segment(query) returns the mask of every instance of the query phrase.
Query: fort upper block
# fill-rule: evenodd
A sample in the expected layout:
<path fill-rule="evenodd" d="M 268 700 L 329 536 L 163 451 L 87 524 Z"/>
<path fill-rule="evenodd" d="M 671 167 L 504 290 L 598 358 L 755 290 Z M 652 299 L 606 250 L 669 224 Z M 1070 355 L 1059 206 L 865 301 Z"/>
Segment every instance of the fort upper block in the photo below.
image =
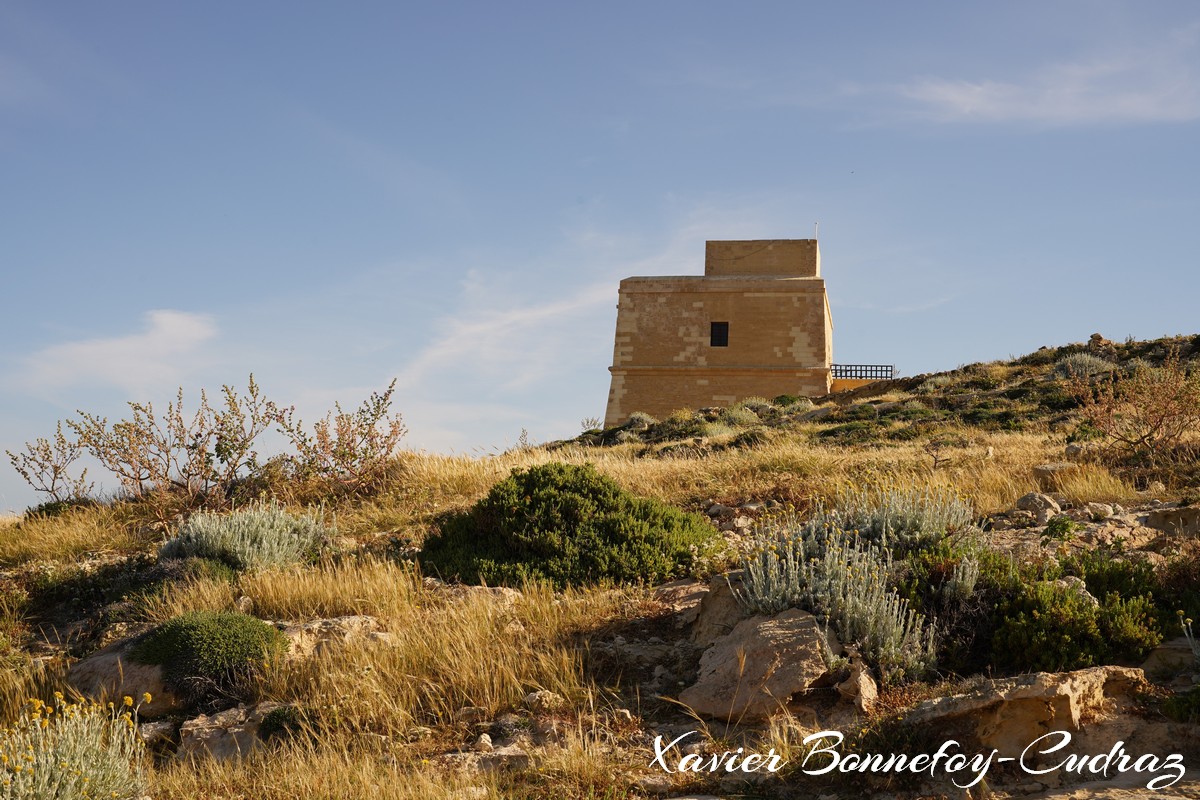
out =
<path fill-rule="evenodd" d="M 620 282 L 611 385 L 604 425 L 618 425 L 637 410 L 662 418 L 677 409 L 729 405 L 750 396 L 774 397 L 783 394 L 815 396 L 829 392 L 832 354 L 832 326 L 817 240 L 707 241 L 704 276 L 630 277 Z"/>

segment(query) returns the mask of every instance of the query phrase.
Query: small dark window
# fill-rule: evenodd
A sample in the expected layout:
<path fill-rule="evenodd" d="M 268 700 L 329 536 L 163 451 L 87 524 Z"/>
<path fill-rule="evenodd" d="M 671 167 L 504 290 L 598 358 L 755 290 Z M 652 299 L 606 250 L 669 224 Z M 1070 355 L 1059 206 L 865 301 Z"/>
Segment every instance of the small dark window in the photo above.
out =
<path fill-rule="evenodd" d="M 710 343 L 711 347 L 728 347 L 729 322 L 711 322 Z"/>

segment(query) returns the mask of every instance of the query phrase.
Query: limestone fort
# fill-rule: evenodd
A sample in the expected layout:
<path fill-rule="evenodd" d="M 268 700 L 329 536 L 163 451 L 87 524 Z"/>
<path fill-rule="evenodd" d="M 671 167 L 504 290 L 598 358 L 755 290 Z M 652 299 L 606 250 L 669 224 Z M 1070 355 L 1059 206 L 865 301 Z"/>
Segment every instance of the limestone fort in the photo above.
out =
<path fill-rule="evenodd" d="M 677 409 L 730 405 L 753 395 L 770 398 L 783 394 L 818 396 L 892 374 L 863 374 L 860 369 L 840 375 L 832 362 L 832 322 L 820 261 L 818 242 L 814 239 L 789 240 L 707 241 L 704 276 L 629 277 L 620 282 L 610 390 L 605 419 L 606 427 L 622 423 L 636 410 L 662 418 Z"/>

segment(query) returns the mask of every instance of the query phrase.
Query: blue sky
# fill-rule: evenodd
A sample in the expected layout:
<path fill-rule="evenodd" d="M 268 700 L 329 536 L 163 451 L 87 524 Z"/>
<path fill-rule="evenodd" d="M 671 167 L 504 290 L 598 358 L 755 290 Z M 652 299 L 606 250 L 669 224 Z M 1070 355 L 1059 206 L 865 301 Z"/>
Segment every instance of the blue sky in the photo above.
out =
<path fill-rule="evenodd" d="M 1200 9 L 1192 2 L 713 3 L 95 3 L 0 2 L 0 448 L 16 449 L 79 408 L 119 418 L 126 400 L 158 400 L 256 377 L 268 394 L 317 417 L 338 400 L 351 406 L 395 377 L 410 447 L 484 453 L 511 445 L 524 427 L 536 441 L 574 435 L 582 418 L 604 414 L 618 279 L 635 274 L 700 274 L 706 238 L 808 238 L 818 220 L 839 362 L 894 363 L 909 375 L 1085 339 L 1096 330 L 1113 339 L 1198 332 Z M 36 499 L 6 464 L 0 470 L 0 512 Z"/>

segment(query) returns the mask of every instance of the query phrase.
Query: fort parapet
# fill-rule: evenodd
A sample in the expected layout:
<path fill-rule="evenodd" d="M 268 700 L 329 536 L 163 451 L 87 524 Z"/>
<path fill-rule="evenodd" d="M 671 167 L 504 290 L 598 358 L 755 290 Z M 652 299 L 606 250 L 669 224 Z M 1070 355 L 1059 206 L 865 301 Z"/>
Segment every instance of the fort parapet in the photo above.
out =
<path fill-rule="evenodd" d="M 832 326 L 817 240 L 707 241 L 704 276 L 632 277 L 620 282 L 611 384 L 604 425 L 620 424 L 637 410 L 662 418 L 677 409 L 730 405 L 749 396 L 774 397 L 783 394 L 815 396 L 829 392 L 832 354 Z"/>

